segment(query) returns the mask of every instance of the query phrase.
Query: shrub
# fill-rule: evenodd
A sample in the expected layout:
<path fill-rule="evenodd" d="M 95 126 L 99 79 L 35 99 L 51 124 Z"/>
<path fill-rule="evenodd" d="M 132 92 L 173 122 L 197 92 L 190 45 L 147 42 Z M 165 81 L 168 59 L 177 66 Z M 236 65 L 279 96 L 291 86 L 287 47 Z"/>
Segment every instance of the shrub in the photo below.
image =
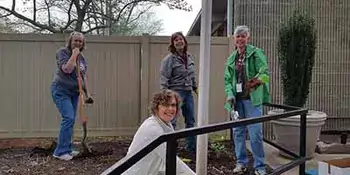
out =
<path fill-rule="evenodd" d="M 315 62 L 316 38 L 315 20 L 302 10 L 295 10 L 292 16 L 285 22 L 281 26 L 279 32 L 278 47 L 277 45 L 279 65 L 280 63 L 281 78 L 283 85 L 283 90 L 284 104 L 299 107 L 303 107 L 307 100 L 309 92 L 309 87 L 312 77 L 312 70 Z"/>

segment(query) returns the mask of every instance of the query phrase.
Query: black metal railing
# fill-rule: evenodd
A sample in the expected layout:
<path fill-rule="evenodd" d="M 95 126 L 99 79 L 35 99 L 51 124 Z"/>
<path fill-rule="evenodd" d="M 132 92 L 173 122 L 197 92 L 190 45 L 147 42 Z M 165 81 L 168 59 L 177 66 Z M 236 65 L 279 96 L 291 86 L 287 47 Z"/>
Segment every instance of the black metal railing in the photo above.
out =
<path fill-rule="evenodd" d="M 176 175 L 176 158 L 177 152 L 176 143 L 177 139 L 184 138 L 190 136 L 205 134 L 222 130 L 231 129 L 235 127 L 274 120 L 285 118 L 293 116 L 300 115 L 300 140 L 299 155 L 281 146 L 266 139 L 264 141 L 294 157 L 295 159 L 289 163 L 281 166 L 273 171 L 270 175 L 278 175 L 291 169 L 299 165 L 299 175 L 305 175 L 305 163 L 307 159 L 306 154 L 306 116 L 309 109 L 275 104 L 265 103 L 264 105 L 266 106 L 284 109 L 284 113 L 265 115 L 258 118 L 241 119 L 237 121 L 232 121 L 215 124 L 211 124 L 206 126 L 196 127 L 185 129 L 178 131 L 171 132 L 160 136 L 145 147 L 136 153 L 130 156 L 123 158 L 103 172 L 101 175 L 119 175 L 128 169 L 160 145 L 165 142 L 167 143 L 166 152 L 166 175 Z"/>

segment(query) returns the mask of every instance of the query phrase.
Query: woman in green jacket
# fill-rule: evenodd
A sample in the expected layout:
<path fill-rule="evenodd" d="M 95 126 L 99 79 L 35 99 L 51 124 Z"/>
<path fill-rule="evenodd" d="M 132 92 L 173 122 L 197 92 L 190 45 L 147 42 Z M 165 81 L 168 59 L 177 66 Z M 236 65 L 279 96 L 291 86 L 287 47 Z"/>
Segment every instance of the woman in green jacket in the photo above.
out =
<path fill-rule="evenodd" d="M 252 118 L 262 116 L 262 104 L 265 102 L 269 102 L 269 77 L 267 61 L 266 57 L 261 49 L 251 45 L 247 44 L 250 34 L 248 26 L 237 26 L 233 36 L 236 49 L 229 57 L 227 61 L 224 74 L 225 90 L 227 101 L 225 108 L 231 113 L 232 109 L 238 112 L 240 118 Z M 246 129 L 248 129 L 254 162 L 255 175 L 259 175 L 266 174 L 265 155 L 263 147 L 262 123 L 258 123 L 245 126 L 233 128 L 233 132 L 237 162 L 236 168 L 234 169 L 234 173 L 239 173 L 247 170 L 248 159 L 246 153 Z"/>

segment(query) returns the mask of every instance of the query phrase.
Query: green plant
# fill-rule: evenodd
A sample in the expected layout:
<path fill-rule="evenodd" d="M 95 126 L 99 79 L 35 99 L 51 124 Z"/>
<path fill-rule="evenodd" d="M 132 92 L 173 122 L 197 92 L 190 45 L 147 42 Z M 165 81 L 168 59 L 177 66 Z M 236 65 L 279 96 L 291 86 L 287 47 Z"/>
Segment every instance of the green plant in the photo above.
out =
<path fill-rule="evenodd" d="M 217 153 L 225 150 L 225 146 L 223 144 L 219 143 L 211 143 L 211 147 L 213 150 L 213 151 Z"/>
<path fill-rule="evenodd" d="M 312 77 L 312 70 L 315 62 L 316 38 L 315 20 L 302 10 L 295 10 L 292 16 L 285 22 L 281 26 L 279 32 L 279 37 L 277 46 L 279 63 L 281 72 L 281 78 L 283 85 L 283 90 L 284 104 L 293 106 L 302 107 L 306 102 L 309 92 L 309 87 Z"/>

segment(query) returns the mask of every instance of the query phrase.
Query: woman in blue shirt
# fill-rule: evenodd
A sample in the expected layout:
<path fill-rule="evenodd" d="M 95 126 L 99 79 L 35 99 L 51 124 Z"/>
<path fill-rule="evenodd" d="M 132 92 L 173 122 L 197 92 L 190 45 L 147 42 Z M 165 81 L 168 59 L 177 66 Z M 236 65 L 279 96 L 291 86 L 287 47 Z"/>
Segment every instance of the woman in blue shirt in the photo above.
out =
<path fill-rule="evenodd" d="M 70 36 L 66 47 L 59 49 L 56 55 L 56 62 L 57 66 L 52 83 L 51 88 L 52 97 L 55 104 L 62 118 L 58 139 L 57 146 L 53 154 L 53 156 L 59 159 L 64 160 L 71 160 L 78 152 L 72 150 L 72 140 L 73 130 L 78 102 L 79 96 L 78 86 L 77 71 L 76 66 L 80 66 L 80 72 L 83 78 L 82 82 L 82 86 L 84 90 L 86 98 L 85 103 L 93 103 L 93 100 L 87 90 L 87 79 L 86 75 L 87 67 L 87 63 L 82 53 L 85 47 L 85 39 L 83 34 L 78 32 L 72 32 Z"/>

